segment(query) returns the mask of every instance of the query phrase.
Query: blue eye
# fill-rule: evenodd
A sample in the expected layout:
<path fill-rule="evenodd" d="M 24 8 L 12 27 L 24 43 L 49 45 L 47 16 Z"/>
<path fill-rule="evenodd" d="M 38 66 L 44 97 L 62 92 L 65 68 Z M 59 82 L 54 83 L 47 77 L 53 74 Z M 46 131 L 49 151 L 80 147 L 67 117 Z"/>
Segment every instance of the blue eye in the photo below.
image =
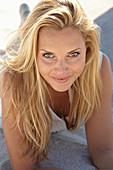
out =
<path fill-rule="evenodd" d="M 71 57 L 76 57 L 81 53 L 77 52 L 75 52 L 68 55 Z"/>
<path fill-rule="evenodd" d="M 52 58 L 54 56 L 50 53 L 45 53 L 42 55 L 46 58 Z"/>

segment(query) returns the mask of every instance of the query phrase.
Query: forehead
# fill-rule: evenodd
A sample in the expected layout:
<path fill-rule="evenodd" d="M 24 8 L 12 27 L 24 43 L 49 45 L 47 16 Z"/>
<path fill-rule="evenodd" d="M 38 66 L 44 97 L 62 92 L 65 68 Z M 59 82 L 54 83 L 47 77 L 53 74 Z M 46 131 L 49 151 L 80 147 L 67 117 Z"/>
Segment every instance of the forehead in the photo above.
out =
<path fill-rule="evenodd" d="M 39 38 L 38 40 L 39 46 L 50 46 L 48 47 L 52 46 L 51 47 L 54 45 L 61 46 L 65 46 L 65 45 L 69 46 L 73 45 L 72 46 L 80 45 L 79 46 L 85 43 L 82 35 L 80 31 L 76 28 L 68 27 L 70 28 L 64 28 L 61 30 L 57 30 L 52 28 L 48 28 L 44 27 L 46 28 L 42 28 L 39 33 Z"/>

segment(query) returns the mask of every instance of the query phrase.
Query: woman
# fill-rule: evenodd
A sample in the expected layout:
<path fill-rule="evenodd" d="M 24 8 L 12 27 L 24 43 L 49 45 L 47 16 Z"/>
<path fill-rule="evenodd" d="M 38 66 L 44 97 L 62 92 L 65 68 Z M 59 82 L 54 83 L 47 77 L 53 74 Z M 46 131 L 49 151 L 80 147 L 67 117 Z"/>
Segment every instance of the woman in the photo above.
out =
<path fill-rule="evenodd" d="M 2 75 L 1 95 L 2 101 L 2 118 L 4 134 L 9 155 L 12 167 L 15 170 L 29 170 L 35 168 L 36 163 L 38 164 L 47 157 L 47 146 L 51 132 L 56 131 L 60 129 L 55 129 L 55 119 L 58 123 L 57 127 L 61 129 L 75 130 L 81 125 L 85 124 L 86 134 L 89 152 L 95 166 L 100 169 L 113 169 L 113 136 L 112 129 L 111 106 L 112 77 L 110 64 L 107 56 L 99 53 L 99 27 L 88 19 L 84 11 L 78 1 L 72 0 L 41 0 L 30 14 L 22 27 L 17 32 L 14 38 L 19 36 L 19 42 L 8 45 L 7 52 L 8 59 L 4 61 L 1 61 L 4 69 Z M 48 168 L 54 170 L 55 168 Z"/>

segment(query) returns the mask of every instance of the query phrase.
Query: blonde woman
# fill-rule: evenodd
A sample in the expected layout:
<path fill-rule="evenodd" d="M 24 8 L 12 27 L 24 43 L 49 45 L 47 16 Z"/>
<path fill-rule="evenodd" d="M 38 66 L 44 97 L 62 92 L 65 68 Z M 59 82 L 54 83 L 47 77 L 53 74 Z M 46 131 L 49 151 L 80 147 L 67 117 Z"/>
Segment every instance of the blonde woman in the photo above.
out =
<path fill-rule="evenodd" d="M 2 102 L 2 117 L 3 129 L 7 147 L 11 163 L 13 170 L 23 170 L 42 169 L 35 165 L 47 157 L 47 148 L 49 139 L 51 132 L 59 131 L 66 128 L 69 130 L 75 130 L 85 123 L 86 134 L 89 152 L 95 166 L 100 169 L 113 169 L 113 136 L 112 129 L 111 106 L 112 77 L 110 64 L 108 58 L 103 53 L 99 53 L 99 27 L 91 21 L 88 18 L 78 1 L 72 0 L 41 0 L 29 15 L 23 26 L 18 30 L 14 38 L 19 37 L 19 42 L 8 45 L 6 52 L 7 58 L 1 61 L 3 67 L 2 76 L 1 94 Z M 58 169 L 53 167 L 49 168 L 43 168 L 53 170 Z"/>

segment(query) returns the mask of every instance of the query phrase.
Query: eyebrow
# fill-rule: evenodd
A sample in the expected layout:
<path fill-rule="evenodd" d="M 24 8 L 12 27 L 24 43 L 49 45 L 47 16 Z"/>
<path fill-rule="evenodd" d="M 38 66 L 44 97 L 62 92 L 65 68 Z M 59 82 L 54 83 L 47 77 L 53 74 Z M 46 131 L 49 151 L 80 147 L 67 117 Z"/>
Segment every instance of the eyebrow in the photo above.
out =
<path fill-rule="evenodd" d="M 78 48 L 73 50 L 69 52 L 68 53 L 68 54 L 74 52 L 78 50 L 81 50 L 81 48 Z"/>
<path fill-rule="evenodd" d="M 78 48 L 74 49 L 68 52 L 67 54 L 74 52 L 78 50 L 81 50 L 81 48 Z M 44 49 L 40 49 L 40 51 L 45 51 L 46 53 L 50 53 L 54 54 L 54 53 Z"/>
<path fill-rule="evenodd" d="M 40 49 L 40 51 L 43 51 L 49 53 L 54 53 L 47 50 L 41 49 Z"/>

